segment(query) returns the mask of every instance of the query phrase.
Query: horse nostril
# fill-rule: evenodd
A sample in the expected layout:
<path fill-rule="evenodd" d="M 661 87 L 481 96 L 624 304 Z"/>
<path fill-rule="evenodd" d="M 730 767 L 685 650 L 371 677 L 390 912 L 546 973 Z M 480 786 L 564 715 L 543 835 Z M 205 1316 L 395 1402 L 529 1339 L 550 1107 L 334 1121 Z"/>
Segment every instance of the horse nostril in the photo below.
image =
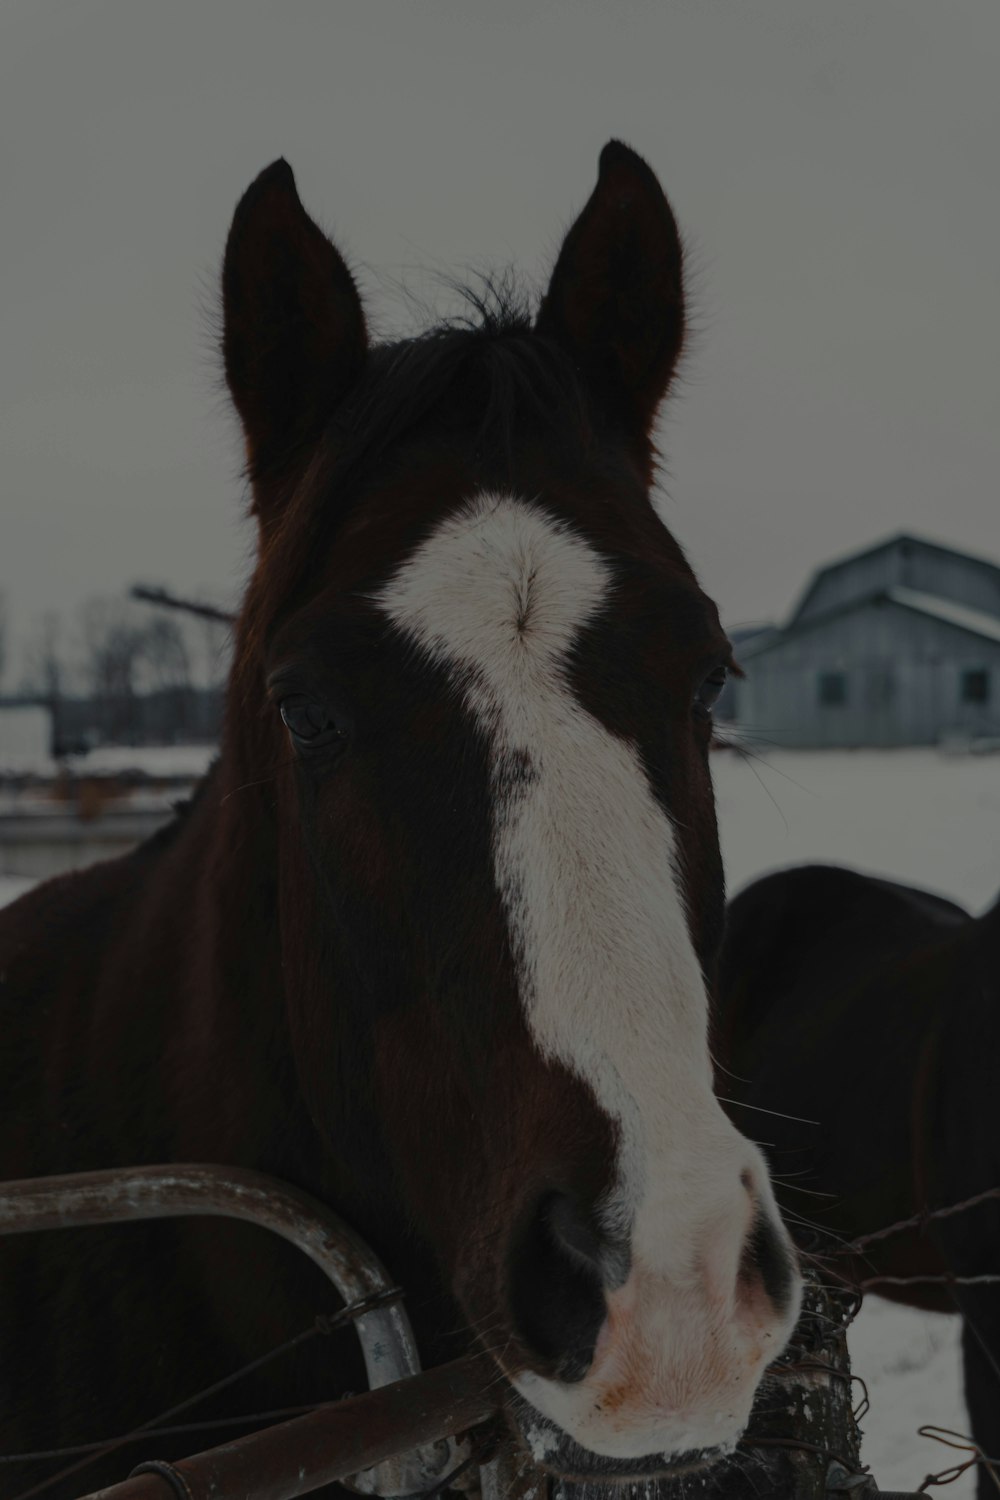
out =
<path fill-rule="evenodd" d="M 788 1309 L 794 1286 L 794 1265 L 791 1253 L 777 1227 L 766 1213 L 758 1213 L 744 1247 L 741 1263 L 741 1280 L 745 1282 L 758 1278 L 776 1311 L 782 1314 Z"/>
<path fill-rule="evenodd" d="M 568 1259 L 599 1275 L 602 1268 L 602 1242 L 596 1229 L 574 1201 L 567 1194 L 553 1194 L 543 1209 L 544 1218 L 554 1243 L 565 1252 Z"/>
<path fill-rule="evenodd" d="M 568 1194 L 555 1193 L 547 1201 L 544 1209 L 549 1230 L 555 1244 L 564 1251 L 567 1259 L 598 1278 L 605 1289 L 612 1290 L 623 1284 L 629 1273 L 630 1257 L 627 1241 L 616 1239 Z"/>
<path fill-rule="evenodd" d="M 597 1336 L 605 1317 L 604 1282 L 605 1247 L 598 1229 L 587 1213 L 567 1194 L 552 1192 L 541 1199 L 513 1251 L 511 1262 L 511 1300 L 514 1322 L 520 1334 L 533 1351 L 551 1364 L 561 1381 L 581 1380 L 591 1364 Z"/>

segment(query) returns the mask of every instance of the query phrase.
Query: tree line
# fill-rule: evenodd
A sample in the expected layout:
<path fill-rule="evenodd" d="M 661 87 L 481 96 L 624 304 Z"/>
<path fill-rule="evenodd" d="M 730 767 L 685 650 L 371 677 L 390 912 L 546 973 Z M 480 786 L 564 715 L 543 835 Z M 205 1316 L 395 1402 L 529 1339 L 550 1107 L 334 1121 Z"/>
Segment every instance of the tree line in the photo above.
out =
<path fill-rule="evenodd" d="M 104 739 L 128 739 L 143 720 L 141 707 L 143 699 L 172 697 L 181 721 L 194 696 L 220 692 L 228 669 L 230 629 L 225 620 L 172 611 L 126 597 L 102 596 L 90 599 L 70 614 L 48 609 L 34 618 L 15 653 L 4 597 L 0 593 L 0 695 L 38 701 L 49 705 L 56 719 L 69 717 L 69 703 L 86 700 L 92 705 L 94 724 Z"/>

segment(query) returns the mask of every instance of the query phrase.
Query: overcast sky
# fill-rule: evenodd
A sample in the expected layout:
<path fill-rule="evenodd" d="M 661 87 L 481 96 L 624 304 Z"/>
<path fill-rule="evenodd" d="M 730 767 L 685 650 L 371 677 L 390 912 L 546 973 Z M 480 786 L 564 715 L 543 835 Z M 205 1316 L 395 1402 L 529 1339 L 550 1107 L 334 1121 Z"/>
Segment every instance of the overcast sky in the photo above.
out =
<path fill-rule="evenodd" d="M 358 267 L 370 308 L 384 328 L 406 316 L 394 277 L 427 292 L 429 271 L 515 263 L 542 280 L 565 229 L 592 189 L 600 146 L 612 134 L 633 143 L 659 173 L 690 245 L 697 333 L 664 424 L 667 517 L 730 624 L 784 613 L 813 565 L 904 528 L 1000 558 L 997 482 L 1000 417 L 1000 88 L 1000 4 L 992 0 L 658 0 L 652 4 L 501 0 L 354 0 L 261 4 L 248 0 L 0 0 L 0 186 L 3 295 L 0 301 L 0 582 L 21 631 L 42 608 L 64 609 L 142 578 L 237 596 L 252 534 L 244 521 L 239 439 L 222 392 L 212 324 L 218 266 L 232 208 L 249 179 L 279 153 L 291 160 L 304 202 Z"/>

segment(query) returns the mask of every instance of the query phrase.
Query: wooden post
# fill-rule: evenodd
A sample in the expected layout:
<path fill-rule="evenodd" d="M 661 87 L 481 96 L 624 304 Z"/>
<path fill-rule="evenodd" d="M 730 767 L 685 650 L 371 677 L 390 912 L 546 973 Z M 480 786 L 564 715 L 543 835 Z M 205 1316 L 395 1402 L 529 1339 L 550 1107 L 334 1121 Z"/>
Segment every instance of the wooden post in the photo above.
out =
<path fill-rule="evenodd" d="M 826 1291 L 815 1278 L 807 1277 L 801 1318 L 791 1344 L 763 1383 L 746 1433 L 735 1454 L 718 1466 L 671 1481 L 668 1477 L 623 1486 L 630 1500 L 690 1500 L 702 1490 L 714 1500 L 869 1500 L 878 1493 L 871 1478 L 864 1473 L 860 1460 L 860 1433 L 853 1415 L 855 1400 L 845 1335 L 856 1303 L 853 1294 Z M 508 1461 L 507 1468 L 517 1473 L 519 1486 L 538 1500 L 549 1490 L 549 1500 L 584 1500 L 585 1488 L 595 1494 L 600 1486 L 580 1486 L 539 1475 L 533 1483 L 524 1454 L 518 1464 Z"/>

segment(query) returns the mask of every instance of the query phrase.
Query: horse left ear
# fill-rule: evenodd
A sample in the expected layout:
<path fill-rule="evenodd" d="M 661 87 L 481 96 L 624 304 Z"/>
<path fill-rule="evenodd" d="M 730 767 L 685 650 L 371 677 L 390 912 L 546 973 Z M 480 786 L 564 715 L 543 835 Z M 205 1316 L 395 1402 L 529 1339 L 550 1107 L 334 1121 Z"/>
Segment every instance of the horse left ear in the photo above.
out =
<path fill-rule="evenodd" d="M 684 336 L 683 252 L 674 215 L 654 173 L 641 157 L 621 142 L 610 141 L 601 152 L 597 187 L 566 236 L 538 315 L 536 330 L 560 343 L 571 354 L 583 378 L 604 407 L 644 439 L 648 435 L 679 358 Z"/>
<path fill-rule="evenodd" d="M 361 370 L 367 347 L 365 320 L 357 290 L 343 258 L 302 207 L 290 166 L 281 158 L 258 175 L 237 206 L 226 245 L 222 276 L 224 320 L 223 349 L 227 382 L 244 427 L 257 507 L 263 521 L 272 495 L 283 488 L 307 459 L 308 451 Z"/>

